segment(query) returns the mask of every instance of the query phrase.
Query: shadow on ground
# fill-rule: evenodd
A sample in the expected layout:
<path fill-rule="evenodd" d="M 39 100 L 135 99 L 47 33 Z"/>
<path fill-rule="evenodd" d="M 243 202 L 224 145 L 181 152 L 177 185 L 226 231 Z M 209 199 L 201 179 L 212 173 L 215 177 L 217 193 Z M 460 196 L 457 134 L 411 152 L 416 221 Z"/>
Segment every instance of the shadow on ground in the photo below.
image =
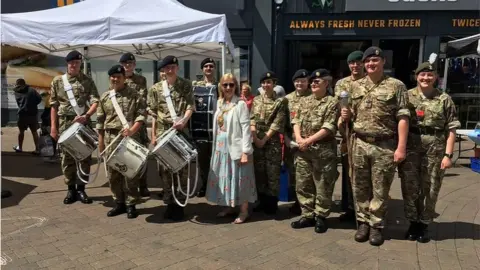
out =
<path fill-rule="evenodd" d="M 18 205 L 29 193 L 37 187 L 37 186 L 26 184 L 20 183 L 6 179 L 3 177 L 1 178 L 2 182 L 1 184 L 2 186 L 2 190 L 7 190 L 11 192 L 12 196 L 8 197 L 1 200 L 1 208 L 3 209 L 9 207 Z M 2 166 L 2 173 L 4 169 Z"/>

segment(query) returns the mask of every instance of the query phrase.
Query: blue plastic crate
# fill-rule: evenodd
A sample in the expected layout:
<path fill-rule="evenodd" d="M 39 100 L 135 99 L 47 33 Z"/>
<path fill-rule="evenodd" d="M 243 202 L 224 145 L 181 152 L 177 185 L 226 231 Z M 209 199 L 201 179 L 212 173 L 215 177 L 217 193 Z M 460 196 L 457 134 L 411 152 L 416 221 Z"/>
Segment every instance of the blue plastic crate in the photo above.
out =
<path fill-rule="evenodd" d="M 471 157 L 470 160 L 471 158 L 471 167 L 472 171 L 479 173 L 480 173 L 480 158 Z"/>

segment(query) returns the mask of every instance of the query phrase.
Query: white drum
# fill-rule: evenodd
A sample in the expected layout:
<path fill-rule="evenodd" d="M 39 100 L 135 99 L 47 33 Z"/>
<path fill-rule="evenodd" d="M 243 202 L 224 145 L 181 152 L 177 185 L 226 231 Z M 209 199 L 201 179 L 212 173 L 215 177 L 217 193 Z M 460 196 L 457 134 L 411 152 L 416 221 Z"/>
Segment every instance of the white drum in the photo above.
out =
<path fill-rule="evenodd" d="M 106 161 L 106 165 L 119 172 L 127 178 L 132 179 L 144 169 L 146 165 L 149 152 L 148 148 L 145 147 L 139 143 L 135 140 L 129 137 L 124 137 L 122 140 L 110 155 Z"/>
<path fill-rule="evenodd" d="M 198 154 L 192 143 L 188 139 L 185 134 L 176 130 L 172 128 L 167 131 L 160 137 L 157 140 L 155 148 L 152 151 L 152 153 L 159 163 L 165 167 L 165 168 L 173 173 L 178 172 L 196 158 Z"/>
<path fill-rule="evenodd" d="M 98 134 L 90 127 L 76 122 L 64 131 L 59 138 L 58 143 L 61 150 L 66 152 L 72 156 L 78 162 L 90 157 L 93 152 L 97 149 L 98 143 Z"/>

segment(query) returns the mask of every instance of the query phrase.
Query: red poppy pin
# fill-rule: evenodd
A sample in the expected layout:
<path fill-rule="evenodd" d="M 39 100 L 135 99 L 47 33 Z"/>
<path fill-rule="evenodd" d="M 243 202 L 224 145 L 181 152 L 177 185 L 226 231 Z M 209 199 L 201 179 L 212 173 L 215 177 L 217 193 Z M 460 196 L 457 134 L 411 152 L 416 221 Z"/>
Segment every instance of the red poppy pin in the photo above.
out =
<path fill-rule="evenodd" d="M 417 117 L 424 117 L 424 111 L 422 110 L 416 110 Z"/>
<path fill-rule="evenodd" d="M 293 118 L 297 115 L 296 114 L 295 112 L 290 112 L 290 117 Z"/>

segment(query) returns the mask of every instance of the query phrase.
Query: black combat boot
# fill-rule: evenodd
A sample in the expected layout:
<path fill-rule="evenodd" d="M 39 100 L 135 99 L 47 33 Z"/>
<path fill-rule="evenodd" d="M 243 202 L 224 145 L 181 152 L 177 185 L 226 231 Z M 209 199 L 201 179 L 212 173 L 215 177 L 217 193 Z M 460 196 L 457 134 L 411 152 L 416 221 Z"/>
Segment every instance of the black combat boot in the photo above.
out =
<path fill-rule="evenodd" d="M 268 215 L 275 215 L 278 209 L 278 198 L 275 196 L 266 196 L 266 204 L 264 209 L 264 213 Z"/>
<path fill-rule="evenodd" d="M 266 196 L 264 194 L 260 193 L 258 195 L 258 205 L 253 208 L 253 212 L 262 212 L 264 210 L 266 202 Z"/>
<path fill-rule="evenodd" d="M 164 213 L 164 219 L 172 219 L 172 217 L 174 209 L 174 204 L 167 204 L 167 207 Z"/>
<path fill-rule="evenodd" d="M 301 208 L 300 204 L 297 199 L 296 199 L 294 203 L 289 209 L 290 213 L 292 213 L 294 215 L 301 215 Z"/>
<path fill-rule="evenodd" d="M 85 192 L 85 185 L 77 185 L 77 190 L 78 196 L 81 202 L 85 204 L 91 204 L 93 202 L 88 196 Z"/>
<path fill-rule="evenodd" d="M 352 209 L 347 209 L 347 211 L 338 217 L 341 222 L 355 222 L 356 218 L 355 211 Z"/>
<path fill-rule="evenodd" d="M 428 226 L 427 224 L 419 223 L 419 225 L 417 241 L 421 243 L 427 243 L 431 240 L 430 239 L 428 232 Z"/>
<path fill-rule="evenodd" d="M 417 240 L 419 233 L 421 228 L 420 227 L 421 223 L 420 225 L 418 222 L 410 222 L 410 225 L 406 233 L 405 238 L 406 240 L 413 241 Z"/>
<path fill-rule="evenodd" d="M 328 229 L 327 222 L 326 224 L 326 219 L 323 217 L 318 217 L 317 215 L 316 219 L 314 231 L 317 233 L 325 233 Z"/>
<path fill-rule="evenodd" d="M 147 187 L 139 187 L 139 193 L 141 197 L 148 197 L 150 196 L 150 192 Z"/>
<path fill-rule="evenodd" d="M 129 219 L 133 219 L 138 217 L 138 213 L 136 209 L 135 205 L 128 205 L 127 207 L 126 205 L 127 218 Z"/>
<path fill-rule="evenodd" d="M 164 191 L 162 189 L 157 195 L 159 199 L 163 199 L 164 195 Z"/>
<path fill-rule="evenodd" d="M 67 195 L 64 200 L 63 203 L 66 204 L 71 204 L 77 201 L 77 198 L 76 189 L 75 185 L 68 185 L 68 190 Z"/>
<path fill-rule="evenodd" d="M 315 221 L 314 217 L 301 217 L 300 219 L 291 223 L 291 227 L 294 229 L 299 229 L 304 228 L 311 227 L 315 226 Z"/>
<path fill-rule="evenodd" d="M 360 242 L 366 242 L 369 238 L 370 231 L 370 227 L 369 224 L 362 222 L 360 223 L 359 221 L 359 226 L 356 233 L 354 237 L 355 241 Z"/>
<path fill-rule="evenodd" d="M 184 218 L 184 208 L 174 203 L 173 205 L 172 203 L 173 209 L 172 214 L 170 219 L 173 221 L 182 221 Z"/>
<path fill-rule="evenodd" d="M 125 203 L 117 203 L 115 207 L 108 212 L 107 215 L 108 217 L 112 217 L 117 216 L 121 214 L 126 213 L 126 207 Z"/>
<path fill-rule="evenodd" d="M 371 227 L 370 230 L 370 236 L 369 241 L 371 245 L 375 246 L 379 246 L 383 244 L 384 243 L 384 239 L 382 233 L 382 229 L 378 228 L 375 228 Z"/>

